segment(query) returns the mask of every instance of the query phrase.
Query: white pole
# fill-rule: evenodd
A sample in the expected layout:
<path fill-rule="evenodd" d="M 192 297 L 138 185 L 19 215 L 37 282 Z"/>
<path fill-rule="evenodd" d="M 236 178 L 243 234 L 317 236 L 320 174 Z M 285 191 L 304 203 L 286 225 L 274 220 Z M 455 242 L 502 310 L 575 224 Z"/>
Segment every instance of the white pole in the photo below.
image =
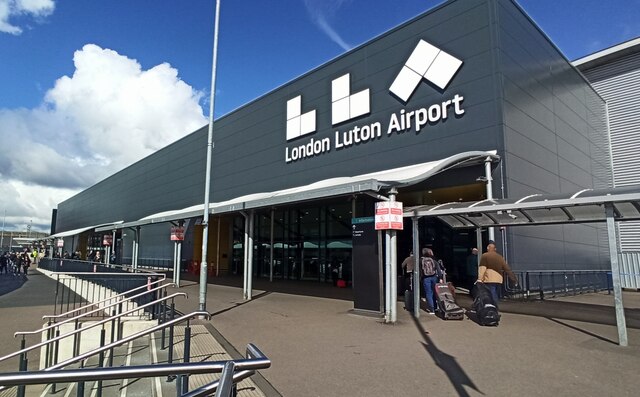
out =
<path fill-rule="evenodd" d="M 177 257 L 178 261 L 176 278 L 176 282 L 175 282 L 177 287 L 180 288 L 181 270 L 181 247 L 182 243 L 183 242 L 179 241 L 177 247 Z"/>
<path fill-rule="evenodd" d="M 211 172 L 212 152 L 214 144 L 213 141 L 213 124 L 215 96 L 216 69 L 217 59 L 218 33 L 220 6 L 220 0 L 216 0 L 216 7 L 214 27 L 214 34 L 211 89 L 210 100 L 208 133 L 207 148 L 207 154 L 205 178 L 205 190 L 203 216 L 203 223 L 202 254 L 200 270 L 199 311 L 206 311 L 207 275 L 207 255 L 208 233 L 209 202 L 211 186 L 210 187 Z"/>
<path fill-rule="evenodd" d="M 390 273 L 391 267 L 391 236 L 389 230 L 384 230 L 385 238 L 385 310 L 384 317 L 385 323 L 389 323 L 391 320 L 391 305 L 390 286 L 390 282 L 391 277 Z"/>
<path fill-rule="evenodd" d="M 485 166 L 486 188 L 486 198 L 490 200 L 493 199 L 492 185 L 491 166 L 492 161 L 490 156 L 485 159 Z M 494 231 L 494 227 L 489 227 L 488 230 L 489 240 L 495 241 Z"/>
<path fill-rule="evenodd" d="M 390 282 L 389 288 L 390 302 L 390 322 L 395 323 L 397 319 L 397 232 L 394 230 L 390 230 Z M 397 190 L 394 187 L 390 192 L 389 199 L 390 202 L 395 202 Z"/>

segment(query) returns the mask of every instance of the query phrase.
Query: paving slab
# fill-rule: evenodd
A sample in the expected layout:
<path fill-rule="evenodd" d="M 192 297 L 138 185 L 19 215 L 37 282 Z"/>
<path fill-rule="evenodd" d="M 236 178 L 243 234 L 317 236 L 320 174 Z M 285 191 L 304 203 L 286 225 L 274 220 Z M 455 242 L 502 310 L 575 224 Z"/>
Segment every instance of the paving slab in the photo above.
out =
<path fill-rule="evenodd" d="M 254 289 L 254 300 L 247 302 L 242 301 L 242 289 L 233 286 L 208 284 L 207 309 L 214 314 L 210 324 L 239 351 L 248 343 L 255 343 L 272 361 L 272 367 L 260 372 L 282 396 L 388 395 L 499 396 L 553 394 L 566 396 L 637 395 L 640 385 L 637 369 L 640 365 L 640 329 L 629 327 L 629 347 L 618 347 L 613 307 L 600 302 L 596 305 L 580 302 L 501 302 L 502 320 L 498 327 L 482 327 L 468 318 L 461 321 L 446 321 L 425 313 L 417 321 L 398 305 L 398 322 L 394 325 L 384 324 L 381 319 L 352 314 L 353 303 L 345 299 L 334 299 Z M 186 280 L 180 289 L 189 294 L 190 299 L 180 303 L 180 311 L 197 310 L 198 283 Z M 637 302 L 640 295 L 625 293 L 625 301 Z M 634 323 L 637 312 L 629 309 L 630 323 Z M 458 296 L 464 307 L 471 299 Z"/>

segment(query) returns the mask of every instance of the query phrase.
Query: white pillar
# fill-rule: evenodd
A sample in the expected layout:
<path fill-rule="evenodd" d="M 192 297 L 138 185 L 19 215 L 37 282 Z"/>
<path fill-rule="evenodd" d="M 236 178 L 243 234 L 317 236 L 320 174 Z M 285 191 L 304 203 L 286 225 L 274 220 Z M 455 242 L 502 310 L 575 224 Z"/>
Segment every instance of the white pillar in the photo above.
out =
<path fill-rule="evenodd" d="M 419 319 L 420 315 L 420 275 L 419 271 L 420 267 L 420 255 L 421 255 L 419 239 L 419 218 L 415 216 L 412 220 L 413 246 L 413 250 L 414 264 L 412 285 L 413 293 L 413 297 L 414 317 Z"/>
<path fill-rule="evenodd" d="M 486 199 L 493 199 L 492 185 L 491 166 L 492 162 L 491 157 L 488 156 L 485 160 L 484 164 L 485 164 L 486 191 Z M 494 228 L 489 226 L 488 230 L 489 240 L 495 241 Z"/>
<path fill-rule="evenodd" d="M 390 233 L 390 283 L 389 287 L 390 303 L 390 322 L 395 323 L 397 319 L 397 243 L 397 230 L 391 230 Z M 396 198 L 397 190 L 393 187 L 390 192 L 390 202 L 395 202 Z"/>

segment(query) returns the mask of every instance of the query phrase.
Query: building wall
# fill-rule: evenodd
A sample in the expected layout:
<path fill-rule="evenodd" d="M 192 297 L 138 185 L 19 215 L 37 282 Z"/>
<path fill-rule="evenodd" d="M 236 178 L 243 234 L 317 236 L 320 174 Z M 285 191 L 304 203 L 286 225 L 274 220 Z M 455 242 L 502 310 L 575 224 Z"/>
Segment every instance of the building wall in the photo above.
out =
<path fill-rule="evenodd" d="M 582 71 L 595 89 L 604 97 L 608 104 L 615 187 L 640 184 L 640 150 L 640 100 L 640 47 L 635 52 L 606 63 Z M 620 250 L 625 251 L 640 251 L 640 222 L 636 221 L 618 223 L 620 234 Z"/>
<path fill-rule="evenodd" d="M 307 184 L 327 178 L 360 174 L 439 159 L 468 150 L 500 150 L 501 140 L 497 110 L 489 22 L 489 2 L 482 0 L 464 0 L 447 3 L 310 72 L 216 121 L 214 125 L 215 148 L 213 154 L 212 201 L 221 201 L 251 193 L 271 191 Z M 106 222 L 136 220 L 149 214 L 191 206 L 202 202 L 203 196 L 206 132 L 203 128 L 58 205 L 57 231 Z M 408 102 L 404 104 L 389 92 L 389 87 L 421 38 L 463 60 L 463 65 L 444 92 L 425 82 L 420 84 Z M 342 132 L 380 121 L 383 135 L 378 139 L 340 150 L 333 146 L 328 153 L 290 163 L 285 162 L 285 149 L 306 143 L 311 139 L 334 139 L 336 131 Z M 428 125 L 418 132 L 386 133 L 390 115 L 404 109 L 411 111 L 453 98 L 455 94 L 462 95 L 465 114 Z M 367 88 L 371 90 L 371 114 L 335 126 L 331 125 L 331 81 L 350 72 L 352 94 Z M 286 101 L 302 94 L 302 112 L 316 108 L 317 133 L 293 141 L 286 142 Z"/>
<path fill-rule="evenodd" d="M 531 193 L 573 192 L 582 188 L 607 186 L 609 177 L 602 101 L 554 46 L 511 0 L 456 0 L 448 2 L 316 69 L 216 121 L 214 127 L 212 201 L 221 201 L 252 193 L 278 190 L 334 177 L 355 175 L 440 159 L 468 150 L 497 150 L 503 162 L 495 173 L 494 197 L 516 197 Z M 60 204 L 58 210 L 57 231 L 119 220 L 132 221 L 157 212 L 183 208 L 201 203 L 203 198 L 206 131 L 204 127 Z M 598 227 L 579 225 L 547 228 L 513 228 L 508 231 L 507 255 L 516 268 L 556 268 L 561 266 L 586 268 L 599 265 L 603 246 Z M 389 93 L 389 87 L 421 38 L 464 62 L 445 91 L 423 81 L 406 104 Z M 422 108 L 451 99 L 456 95 L 463 96 L 464 115 L 428 124 L 420 132 L 386 133 L 391 115 Z M 333 141 L 335 133 L 381 122 L 381 138 L 338 150 L 334 145 L 327 153 L 293 162 L 285 162 L 286 150 L 310 141 L 328 138 Z M 332 127 L 331 118 L 331 81 L 350 72 L 350 93 L 371 90 L 371 114 Z M 302 112 L 316 109 L 316 133 L 292 141 L 286 141 L 287 101 L 302 94 Z M 163 232 L 156 226 L 147 235 Z"/>
<path fill-rule="evenodd" d="M 507 170 L 503 180 L 505 197 L 517 198 L 536 193 L 573 193 L 585 188 L 611 188 L 611 178 L 604 102 L 581 75 L 522 11 L 509 0 L 495 1 L 496 55 L 502 88 L 505 150 L 503 157 L 503 167 Z M 600 224 L 540 227 L 514 227 L 506 231 L 510 237 L 509 259 L 514 268 L 539 269 L 587 269 L 606 265 L 606 232 Z"/>

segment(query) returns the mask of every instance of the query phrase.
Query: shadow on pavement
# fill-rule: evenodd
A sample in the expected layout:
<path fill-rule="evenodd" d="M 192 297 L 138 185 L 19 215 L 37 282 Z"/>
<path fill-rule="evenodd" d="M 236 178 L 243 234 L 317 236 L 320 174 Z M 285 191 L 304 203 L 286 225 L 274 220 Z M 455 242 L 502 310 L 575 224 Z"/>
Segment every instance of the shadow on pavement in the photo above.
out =
<path fill-rule="evenodd" d="M 412 316 L 413 321 L 424 339 L 422 343 L 424 348 L 429 354 L 436 365 L 444 371 L 459 396 L 469 396 L 469 395 L 463 386 L 468 386 L 484 396 L 484 393 L 480 391 L 456 360 L 456 358 L 440 350 L 435 344 L 419 321 L 419 320 Z"/>
<path fill-rule="evenodd" d="M 562 321 L 552 318 L 548 318 L 548 320 L 555 323 L 566 327 L 571 329 L 585 334 L 597 339 L 610 343 L 614 345 L 618 345 L 618 341 L 610 339 L 594 333 L 566 323 Z"/>
<path fill-rule="evenodd" d="M 524 301 L 502 300 L 499 306 L 499 312 L 504 313 L 520 314 L 539 317 L 577 321 L 616 326 L 615 309 L 610 306 L 582 303 L 546 300 Z M 628 328 L 633 328 L 640 329 L 640 309 L 630 308 L 625 308 L 625 312 L 626 324 Z M 472 301 L 470 296 L 465 294 L 457 294 L 456 299 L 459 305 L 469 311 L 472 306 Z"/>
<path fill-rule="evenodd" d="M 17 275 L 5 273 L 0 275 L 0 296 L 1 296 L 18 289 L 27 281 L 27 276 L 23 274 L 17 274 Z"/>

